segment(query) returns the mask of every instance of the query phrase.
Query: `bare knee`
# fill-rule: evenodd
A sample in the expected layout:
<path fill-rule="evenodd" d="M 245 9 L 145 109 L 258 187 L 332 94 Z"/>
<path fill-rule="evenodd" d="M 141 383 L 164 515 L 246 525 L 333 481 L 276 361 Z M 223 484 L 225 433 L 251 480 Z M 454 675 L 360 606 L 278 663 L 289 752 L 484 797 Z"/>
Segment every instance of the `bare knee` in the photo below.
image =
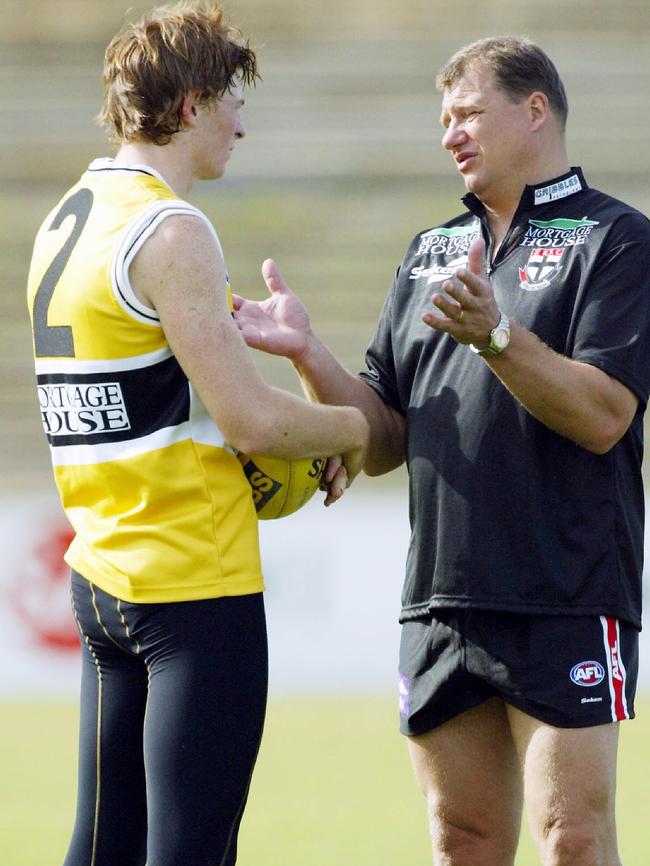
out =
<path fill-rule="evenodd" d="M 433 857 L 436 866 L 458 866 L 470 863 L 474 866 L 512 866 L 516 853 L 518 832 L 503 832 L 503 827 L 496 828 L 468 817 L 460 817 L 441 812 L 435 802 L 428 802 L 429 826 L 432 841 Z"/>
<path fill-rule="evenodd" d="M 542 852 L 544 866 L 621 866 L 617 851 L 615 832 L 595 818 L 593 821 L 578 822 L 554 821 L 545 828 Z"/>
<path fill-rule="evenodd" d="M 426 734 L 409 738 L 409 750 L 415 773 L 426 798 L 435 866 L 509 866 L 513 863 L 521 820 L 522 786 L 517 757 L 503 704 L 495 698 L 457 716 Z"/>
<path fill-rule="evenodd" d="M 566 795 L 557 798 L 549 808 L 547 814 L 540 827 L 541 854 L 544 866 L 621 866 L 617 851 L 616 826 L 613 792 L 606 785 L 591 791 L 589 796 L 584 791 L 582 797 Z"/>

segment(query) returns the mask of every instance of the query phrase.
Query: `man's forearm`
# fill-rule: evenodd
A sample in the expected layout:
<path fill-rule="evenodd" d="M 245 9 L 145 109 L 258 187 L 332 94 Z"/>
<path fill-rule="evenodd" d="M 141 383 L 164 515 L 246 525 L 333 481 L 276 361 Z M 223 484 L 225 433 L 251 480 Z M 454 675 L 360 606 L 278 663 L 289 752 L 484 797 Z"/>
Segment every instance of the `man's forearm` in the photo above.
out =
<path fill-rule="evenodd" d="M 333 405 L 354 405 L 363 412 L 370 426 L 370 441 L 365 469 L 368 475 L 381 475 L 401 465 L 404 459 L 404 418 L 386 405 L 376 392 L 359 378 L 345 369 L 318 337 L 313 336 L 306 350 L 299 359 L 294 359 L 293 363 L 308 398 L 313 401 Z"/>
<path fill-rule="evenodd" d="M 595 453 L 604 453 L 615 444 L 629 426 L 636 410 L 637 398 L 620 382 L 594 366 L 557 354 L 530 332 L 512 322 L 512 340 L 504 354 L 486 359 L 494 372 L 511 392 L 532 415 L 552 430 Z"/>

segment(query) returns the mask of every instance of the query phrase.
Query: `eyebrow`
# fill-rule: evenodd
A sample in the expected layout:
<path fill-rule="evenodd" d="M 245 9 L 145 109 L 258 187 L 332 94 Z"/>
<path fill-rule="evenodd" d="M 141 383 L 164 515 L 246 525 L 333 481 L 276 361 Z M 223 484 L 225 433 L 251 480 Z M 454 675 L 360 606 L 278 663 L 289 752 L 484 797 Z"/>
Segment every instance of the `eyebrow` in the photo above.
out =
<path fill-rule="evenodd" d="M 457 113 L 470 113 L 479 110 L 484 110 L 477 100 L 471 99 L 466 99 L 461 98 L 455 105 L 452 101 L 451 107 Z M 441 110 L 440 119 L 440 123 L 444 128 L 444 118 L 453 114 L 449 107 L 448 107 Z"/>
<path fill-rule="evenodd" d="M 242 107 L 245 103 L 245 98 L 242 96 L 238 97 L 233 93 L 228 94 L 231 96 L 238 107 Z"/>

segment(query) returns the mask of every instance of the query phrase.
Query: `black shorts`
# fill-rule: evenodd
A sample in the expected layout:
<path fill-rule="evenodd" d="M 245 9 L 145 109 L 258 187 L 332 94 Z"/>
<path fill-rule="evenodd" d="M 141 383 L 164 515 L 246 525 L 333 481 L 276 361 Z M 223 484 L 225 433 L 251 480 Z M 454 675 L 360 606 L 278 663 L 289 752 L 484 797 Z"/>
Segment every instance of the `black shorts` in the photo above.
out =
<path fill-rule="evenodd" d="M 592 616 L 539 616 L 466 609 L 438 609 L 433 617 L 405 622 L 402 628 L 399 675 L 401 732 L 408 735 L 421 734 L 494 696 L 535 718 L 557 727 L 586 727 L 634 717 L 633 703 L 638 672 L 638 630 L 629 623 L 606 617 Z"/>
<path fill-rule="evenodd" d="M 144 866 L 145 862 L 162 866 L 189 866 L 211 863 L 232 866 L 236 860 L 238 830 L 262 733 L 267 693 L 267 644 L 263 598 L 261 594 L 162 604 L 132 604 L 117 600 L 72 572 L 72 604 L 80 631 L 83 654 L 82 671 L 78 800 L 75 828 L 64 866 Z"/>

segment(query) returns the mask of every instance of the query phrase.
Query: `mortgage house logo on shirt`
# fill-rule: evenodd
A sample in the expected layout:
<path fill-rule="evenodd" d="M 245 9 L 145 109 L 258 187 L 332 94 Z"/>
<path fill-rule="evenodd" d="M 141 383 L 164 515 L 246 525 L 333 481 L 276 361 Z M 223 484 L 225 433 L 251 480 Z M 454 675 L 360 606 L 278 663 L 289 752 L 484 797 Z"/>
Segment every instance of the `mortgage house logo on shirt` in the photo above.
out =
<path fill-rule="evenodd" d="M 38 385 L 38 394 L 43 425 L 46 433 L 49 437 L 66 436 L 73 434 L 86 435 L 117 432 L 127 430 L 131 427 L 120 382 L 64 383 L 42 383 Z"/>
<path fill-rule="evenodd" d="M 519 269 L 520 288 L 527 291 L 537 291 L 547 288 L 560 272 L 564 255 L 568 248 L 584 244 L 597 222 L 586 218 L 579 220 L 564 218 L 558 218 L 548 221 L 530 219 L 528 228 L 519 246 L 532 248 L 528 261 L 524 267 Z"/>
<path fill-rule="evenodd" d="M 472 241 L 479 235 L 480 225 L 477 220 L 469 225 L 459 226 L 447 228 L 441 227 L 430 230 L 420 235 L 420 242 L 416 255 L 443 255 L 449 257 L 456 257 L 467 254 Z"/>

